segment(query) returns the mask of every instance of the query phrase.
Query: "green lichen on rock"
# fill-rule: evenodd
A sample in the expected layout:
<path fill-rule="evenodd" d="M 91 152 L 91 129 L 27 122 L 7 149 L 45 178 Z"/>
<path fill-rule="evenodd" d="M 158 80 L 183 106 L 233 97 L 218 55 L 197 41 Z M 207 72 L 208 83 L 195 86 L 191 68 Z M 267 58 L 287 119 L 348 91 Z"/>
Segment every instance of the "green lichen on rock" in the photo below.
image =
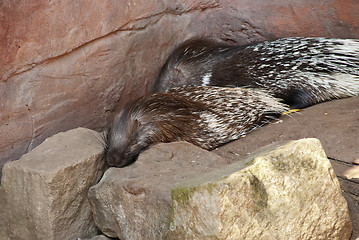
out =
<path fill-rule="evenodd" d="M 182 205 L 181 206 L 187 205 L 190 197 L 193 193 L 195 191 L 194 187 L 176 187 L 171 190 L 172 205 L 171 209 L 170 222 L 170 226 L 172 226 L 174 222 L 174 213 L 176 207 L 177 209 L 178 205 Z"/>
<path fill-rule="evenodd" d="M 195 192 L 200 191 L 206 191 L 210 193 L 214 192 L 213 191 L 217 186 L 217 184 L 215 183 L 208 183 L 208 184 L 197 186 L 178 186 L 174 188 L 171 191 L 172 203 L 172 205 L 175 200 L 178 203 L 176 204 L 184 205 L 188 204 L 188 202 L 190 198 Z"/>
<path fill-rule="evenodd" d="M 187 204 L 189 199 L 190 195 L 192 195 L 195 190 L 196 189 L 192 187 L 184 188 L 177 187 L 177 188 L 172 189 L 171 192 L 172 202 L 175 201 L 179 204 L 183 205 Z"/>

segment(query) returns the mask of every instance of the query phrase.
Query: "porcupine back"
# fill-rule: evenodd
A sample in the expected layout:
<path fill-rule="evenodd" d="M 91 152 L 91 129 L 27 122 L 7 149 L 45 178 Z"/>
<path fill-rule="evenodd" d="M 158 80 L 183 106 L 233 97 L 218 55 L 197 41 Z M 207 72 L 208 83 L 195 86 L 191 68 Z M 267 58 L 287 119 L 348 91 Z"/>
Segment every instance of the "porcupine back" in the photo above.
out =
<path fill-rule="evenodd" d="M 106 143 L 106 157 L 110 166 L 123 167 L 135 161 L 139 153 L 151 145 L 158 142 L 186 141 L 208 150 L 238 138 L 257 128 L 287 110 L 287 106 L 281 103 L 267 92 L 256 89 L 209 87 L 198 86 L 196 87 L 181 87 L 172 89 L 165 93 L 157 93 L 145 96 L 129 104 L 116 118 L 107 136 Z"/>
<path fill-rule="evenodd" d="M 245 46 L 226 46 L 203 40 L 194 40 L 186 42 L 179 47 L 171 54 L 158 75 L 153 91 L 166 91 L 173 87 L 185 85 L 220 86 L 236 87 L 240 86 L 270 90 L 275 96 L 282 99 L 293 108 L 301 108 L 333 99 L 342 98 L 359 95 L 359 40 L 349 39 L 303 38 L 284 38 L 273 41 L 269 41 Z"/>

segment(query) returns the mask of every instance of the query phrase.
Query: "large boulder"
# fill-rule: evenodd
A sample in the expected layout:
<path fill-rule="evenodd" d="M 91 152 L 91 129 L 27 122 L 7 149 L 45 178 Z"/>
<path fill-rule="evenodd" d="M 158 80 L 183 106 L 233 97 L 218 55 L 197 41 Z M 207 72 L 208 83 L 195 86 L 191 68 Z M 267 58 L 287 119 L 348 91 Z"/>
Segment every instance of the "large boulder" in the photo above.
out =
<path fill-rule="evenodd" d="M 234 141 L 221 147 L 214 151 L 221 156 L 227 158 L 239 157 L 241 159 L 245 159 L 248 154 L 261 147 L 276 141 L 282 141 L 305 138 L 316 138 L 320 140 L 327 155 L 338 178 L 344 195 L 348 203 L 352 222 L 353 222 L 353 233 L 352 240 L 359 239 L 359 178 L 358 174 L 359 159 L 359 149 L 358 145 L 359 127 L 359 113 L 358 109 L 359 103 L 359 97 L 352 97 L 352 98 L 337 100 L 316 105 L 303 110 L 297 113 L 280 117 L 281 123 L 273 122 L 262 127 L 248 134 L 245 138 Z"/>
<path fill-rule="evenodd" d="M 336 239 L 341 240 L 350 239 L 352 228 L 347 204 L 341 192 L 340 185 L 320 143 L 318 139 L 304 139 L 287 143 L 280 146 L 274 145 L 268 147 L 247 160 L 248 167 L 244 168 L 242 163 L 234 163 L 224 168 L 185 182 L 175 187 L 172 191 L 172 210 L 170 239 L 256 239 L 296 239 L 301 240 L 308 239 Z"/>
<path fill-rule="evenodd" d="M 243 43 L 290 36 L 320 36 L 350 38 L 359 38 L 359 5 L 354 1 L 300 1 L 294 0 L 286 1 L 210 0 L 114 1 L 109 0 L 79 1 L 72 0 L 56 1 L 15 1 L 5 0 L 0 2 L 0 112 L 0 167 L 5 161 L 16 159 L 36 146 L 46 138 L 58 132 L 82 126 L 94 129 L 101 129 L 111 121 L 114 112 L 122 108 L 128 101 L 150 91 L 156 74 L 170 52 L 179 43 L 191 37 L 208 37 L 231 43 Z"/>
<path fill-rule="evenodd" d="M 0 193 L 0 239 L 6 240 L 15 239 L 47 239 L 58 240 L 74 239 L 80 237 L 91 237 L 97 234 L 98 230 L 95 226 L 87 197 L 88 189 L 97 182 L 104 172 L 103 148 L 100 142 L 101 138 L 100 134 L 91 130 L 80 128 L 60 133 L 46 140 L 30 152 L 22 156 L 20 160 L 9 162 L 4 166 Z"/>
<path fill-rule="evenodd" d="M 142 153 L 134 164 L 124 168 L 111 168 L 106 171 L 100 182 L 89 189 L 89 198 L 93 211 L 96 224 L 103 233 L 111 237 L 117 237 L 121 239 L 163 239 L 167 236 L 169 229 L 171 206 L 171 188 L 183 181 L 214 170 L 220 167 L 229 164 L 227 160 L 217 155 L 185 142 L 175 142 L 166 144 L 162 143 L 154 146 Z"/>

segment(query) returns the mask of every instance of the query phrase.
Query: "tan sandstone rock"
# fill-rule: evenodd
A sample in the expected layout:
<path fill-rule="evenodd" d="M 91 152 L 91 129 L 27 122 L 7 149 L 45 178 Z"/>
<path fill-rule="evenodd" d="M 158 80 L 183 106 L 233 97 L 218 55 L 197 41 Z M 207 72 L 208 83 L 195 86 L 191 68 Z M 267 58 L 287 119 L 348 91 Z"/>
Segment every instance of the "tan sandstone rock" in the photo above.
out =
<path fill-rule="evenodd" d="M 232 164 L 222 169 L 181 184 L 172 190 L 172 197 L 173 201 L 170 239 L 282 239 L 336 239 L 340 240 L 349 239 L 352 227 L 346 202 L 342 195 L 339 183 L 318 139 L 303 139 L 296 141 L 291 141 L 276 148 L 272 146 L 267 148 L 257 155 L 246 160 L 251 165 L 245 168 L 237 163 Z"/>
<path fill-rule="evenodd" d="M 213 153 L 207 151 L 185 142 L 174 142 L 172 143 L 155 145 L 141 154 L 135 163 L 125 168 L 111 168 L 106 171 L 100 182 L 89 189 L 89 197 L 92 207 L 96 224 L 103 233 L 111 237 L 117 237 L 124 240 L 133 239 L 162 239 L 167 236 L 169 229 L 171 205 L 171 188 L 183 181 L 216 169 L 221 166 L 228 165 L 228 160 L 224 159 Z"/>
<path fill-rule="evenodd" d="M 0 193 L 0 203 L 1 209 L 0 216 L 2 228 L 0 232 L 0 239 L 27 239 L 56 239 L 63 240 L 81 237 L 91 237 L 97 234 L 97 229 L 94 223 L 90 207 L 87 198 L 88 189 L 99 180 L 104 170 L 103 150 L 100 141 L 100 134 L 94 131 L 83 128 L 79 128 L 58 134 L 48 139 L 17 161 L 9 162 L 4 166 Z"/>

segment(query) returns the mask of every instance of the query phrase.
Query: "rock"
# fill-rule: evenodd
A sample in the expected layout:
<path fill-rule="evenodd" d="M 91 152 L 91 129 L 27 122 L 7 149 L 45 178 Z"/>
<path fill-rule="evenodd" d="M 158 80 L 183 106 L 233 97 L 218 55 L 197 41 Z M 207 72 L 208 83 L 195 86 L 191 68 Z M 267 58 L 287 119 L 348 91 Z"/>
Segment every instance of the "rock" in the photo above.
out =
<path fill-rule="evenodd" d="M 100 143 L 101 135 L 95 131 L 79 128 L 58 134 L 48 139 L 18 160 L 4 164 L 2 180 L 0 191 L 0 198 L 2 226 L 4 231 L 0 231 L 0 239 L 62 239 L 74 239 L 78 237 L 91 237 L 97 234 L 98 230 L 95 226 L 87 197 L 88 189 L 98 181 L 104 171 L 103 147 Z"/>
<path fill-rule="evenodd" d="M 289 36 L 322 36 L 348 38 L 358 38 L 359 6 L 355 1 L 298 1 L 226 0 L 222 1 L 214 0 L 165 0 L 105 1 L 95 0 L 90 2 L 69 0 L 57 1 L 40 0 L 31 2 L 2 0 L 0 4 L 0 103 L 0 166 L 7 161 L 14 160 L 35 147 L 48 137 L 56 133 L 81 126 L 93 129 L 101 129 L 108 125 L 113 115 L 129 101 L 150 91 L 156 75 L 171 50 L 179 43 L 191 37 L 208 37 L 224 42 L 245 44 L 251 42 Z"/>
<path fill-rule="evenodd" d="M 359 111 L 357 111 L 359 103 L 359 97 L 350 97 L 352 98 L 340 99 L 315 105 L 302 110 L 298 113 L 294 113 L 280 117 L 281 122 L 272 122 L 252 132 L 245 137 L 245 141 L 238 140 L 227 144 L 219 148 L 215 152 L 223 157 L 230 158 L 234 156 L 238 156 L 243 159 L 250 153 L 261 147 L 272 143 L 276 141 L 282 141 L 306 138 L 316 138 L 320 140 L 327 155 L 331 159 L 338 159 L 348 166 L 355 164 L 355 160 L 359 157 L 359 148 L 356 140 L 359 133 Z M 335 173 L 339 176 L 339 171 Z"/>
<path fill-rule="evenodd" d="M 96 224 L 103 233 L 110 237 L 117 237 L 121 239 L 161 239 L 165 238 L 169 230 L 169 226 L 171 202 L 171 188 L 177 184 L 185 180 L 216 169 L 221 166 L 227 165 L 228 161 L 213 153 L 207 151 L 185 142 L 174 142 L 166 144 L 162 143 L 152 147 L 140 154 L 138 160 L 133 164 L 124 168 L 111 168 L 106 171 L 100 182 L 89 189 L 89 198 L 93 211 Z"/>
<path fill-rule="evenodd" d="M 359 166 L 357 165 L 356 165 L 345 171 L 344 175 L 349 179 L 359 179 Z"/>
<path fill-rule="evenodd" d="M 237 163 L 181 184 L 172 189 L 172 214 L 170 239 L 311 239 L 349 239 L 352 228 L 347 204 L 342 195 L 339 183 L 318 139 L 303 139 L 296 141 L 291 141 L 279 146 L 270 146 L 245 161 L 251 165 L 245 168 Z"/>
<path fill-rule="evenodd" d="M 319 104 L 302 110 L 298 113 L 282 116 L 279 124 L 275 122 L 266 125 L 248 134 L 245 138 L 234 141 L 221 147 L 213 151 L 223 157 L 230 158 L 237 157 L 244 160 L 248 154 L 261 147 L 276 141 L 282 141 L 306 138 L 316 138 L 320 140 L 336 174 L 349 206 L 349 210 L 353 226 L 353 235 L 351 239 L 355 240 L 359 239 L 359 178 L 355 178 L 355 173 L 359 163 L 358 159 L 359 155 L 358 139 L 359 133 L 359 113 L 358 109 L 359 103 L 359 97 L 353 97 Z"/>
<path fill-rule="evenodd" d="M 110 238 L 104 235 L 97 235 L 93 237 L 88 239 L 76 239 L 79 240 L 113 240 L 113 238 Z"/>

